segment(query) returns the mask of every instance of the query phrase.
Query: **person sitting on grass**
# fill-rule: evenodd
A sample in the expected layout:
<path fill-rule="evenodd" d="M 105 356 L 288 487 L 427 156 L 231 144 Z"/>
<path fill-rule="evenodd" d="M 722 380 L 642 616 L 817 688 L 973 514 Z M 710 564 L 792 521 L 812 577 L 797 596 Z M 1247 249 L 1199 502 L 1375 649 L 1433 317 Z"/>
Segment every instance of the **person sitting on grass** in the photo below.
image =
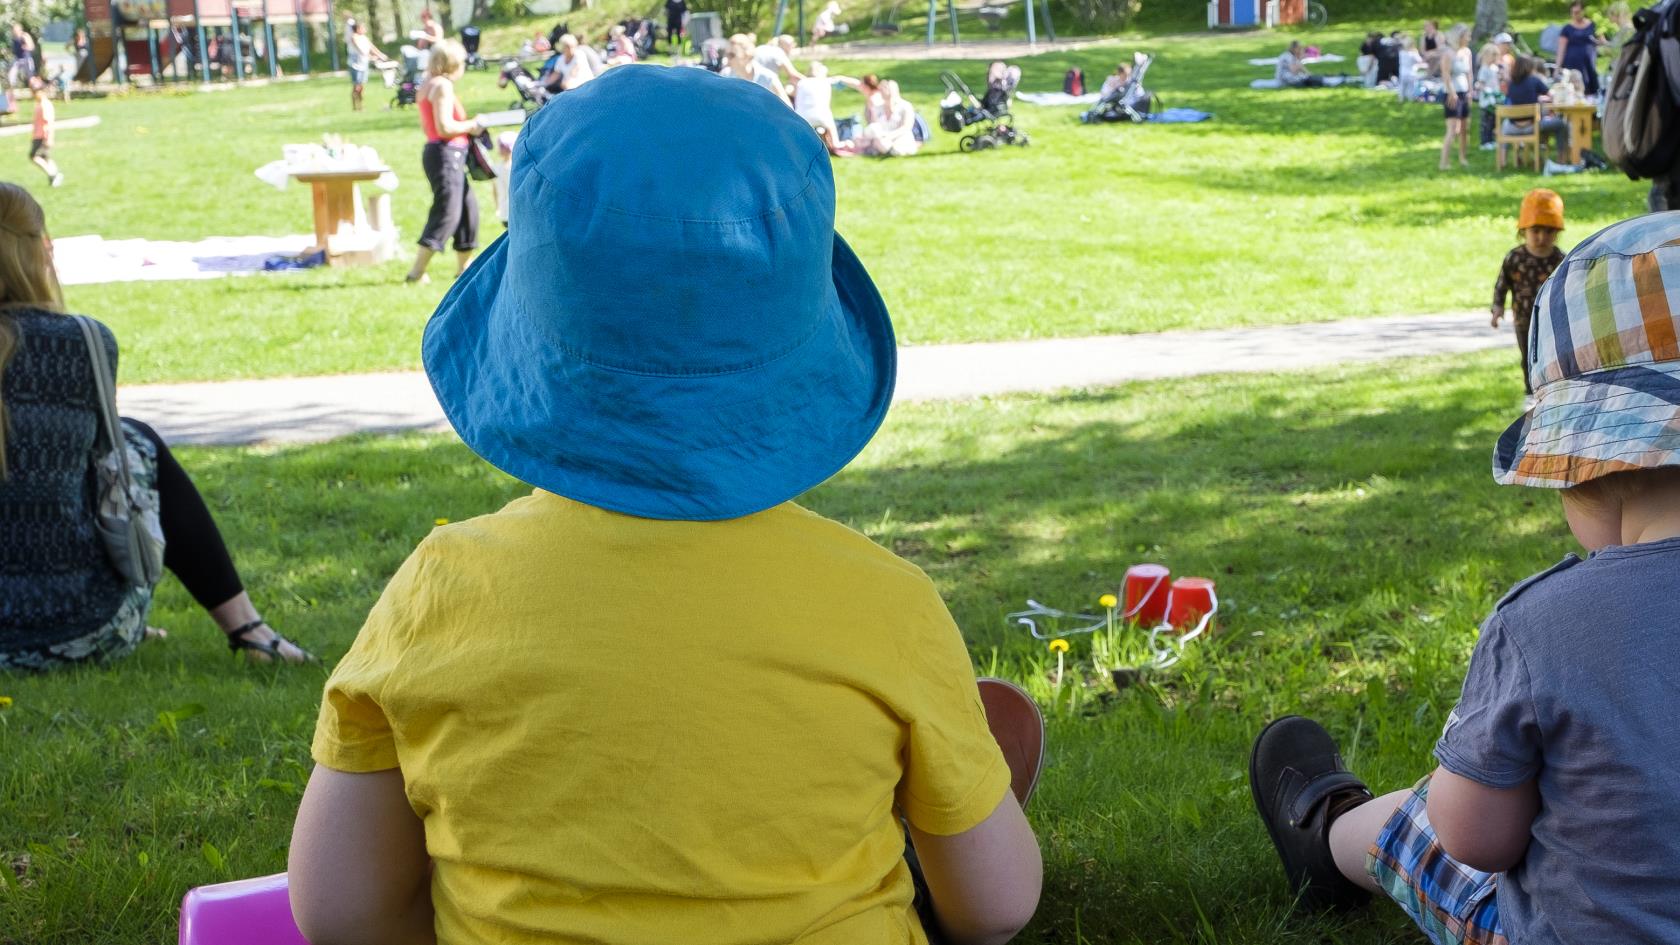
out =
<path fill-rule="evenodd" d="M 834 230 L 835 180 L 815 135 L 792 110 L 701 69 L 620 68 L 540 109 L 521 130 L 513 167 L 511 228 L 444 299 L 423 332 L 422 361 L 446 414 L 469 449 L 535 488 L 497 512 L 434 529 L 394 575 L 326 686 L 313 744 L 315 763 L 290 844 L 290 898 L 297 925 L 311 942 L 815 942 L 920 945 L 929 939 L 916 910 L 905 824 L 925 881 L 935 932 L 953 945 L 1006 942 L 1032 917 L 1041 888 L 1041 856 L 984 713 L 968 649 L 934 586 L 917 568 L 861 535 L 792 501 L 843 468 L 871 439 L 893 400 L 896 350 L 890 316 L 862 264 Z M 754 304 L 717 319 L 715 301 L 751 285 Z M 633 305 L 622 303 L 626 279 L 639 281 Z M 681 279 L 640 280 L 649 267 Z"/>
<path fill-rule="evenodd" d="M 635 63 L 637 59 L 635 45 L 624 24 L 615 24 L 610 28 L 606 48 L 606 56 L 605 65 L 610 68 L 615 66 Z"/>
<path fill-rule="evenodd" d="M 1377 891 L 1395 900 L 1436 945 L 1561 945 L 1565 943 L 1680 942 L 1680 724 L 1680 652 L 1673 639 L 1680 617 L 1673 576 L 1680 570 L 1680 400 L 1680 322 L 1662 287 L 1680 283 L 1680 223 L 1668 213 L 1618 223 L 1576 247 L 1541 293 L 1531 372 L 1539 400 L 1499 438 L 1492 462 L 1496 482 L 1561 490 L 1564 519 L 1590 557 L 1571 556 L 1508 591 L 1483 625 L 1458 702 L 1433 750 L 1439 766 L 1412 788 L 1377 797 L 1342 764 L 1336 742 L 1318 723 L 1293 715 L 1269 724 L 1255 742 L 1249 770 L 1254 797 L 1302 907 L 1356 906 Z"/>
<path fill-rule="evenodd" d="M 554 56 L 550 58 L 549 67 L 539 79 L 539 83 L 553 94 L 574 89 L 593 79 L 596 75 L 589 49 L 581 45 L 576 37 L 568 33 L 561 37 Z"/>
<path fill-rule="evenodd" d="M 65 314 L 42 209 L 23 187 L 0 181 L 0 670 L 39 671 L 126 656 L 143 641 L 167 635 L 147 625 L 155 585 L 131 580 L 115 567 L 100 534 L 93 486 L 92 457 L 112 450 L 91 352 L 78 320 Z M 146 424 L 126 417 L 116 420 L 135 484 L 157 511 L 165 544 L 163 562 L 224 632 L 230 647 L 257 662 L 304 662 L 311 657 L 275 631 L 257 613 L 205 503 L 160 436 Z M 95 324 L 115 380 L 117 343 L 107 327 Z"/>
<path fill-rule="evenodd" d="M 1275 78 L 1283 87 L 1302 88 L 1315 88 L 1324 86 L 1325 82 L 1322 77 L 1312 75 L 1307 69 L 1303 61 L 1304 54 L 1301 42 L 1297 40 L 1291 42 L 1286 51 L 1279 55 L 1276 63 Z"/>
<path fill-rule="evenodd" d="M 792 55 L 797 49 L 797 40 L 789 34 L 783 34 L 774 38 L 773 42 L 757 46 L 753 54 L 755 59 L 761 67 L 775 72 L 787 84 L 795 83 L 804 76 L 793 64 Z"/>
<path fill-rule="evenodd" d="M 857 150 L 863 154 L 885 157 L 911 156 L 918 152 L 921 143 L 915 136 L 916 113 L 912 105 L 901 96 L 898 83 L 892 79 L 881 82 L 879 117 L 864 127 L 858 136 Z"/>
<path fill-rule="evenodd" d="M 725 64 L 719 75 L 752 81 L 777 95 L 784 102 L 788 101 L 786 89 L 776 71 L 761 64 L 754 55 L 755 46 L 751 34 L 737 34 L 729 38 Z"/>

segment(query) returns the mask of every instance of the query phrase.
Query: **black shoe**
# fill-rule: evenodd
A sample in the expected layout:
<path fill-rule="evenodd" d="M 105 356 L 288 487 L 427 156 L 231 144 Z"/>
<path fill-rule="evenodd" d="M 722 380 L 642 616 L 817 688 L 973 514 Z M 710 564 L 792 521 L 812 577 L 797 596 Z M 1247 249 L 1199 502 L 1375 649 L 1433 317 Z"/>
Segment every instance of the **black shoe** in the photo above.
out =
<path fill-rule="evenodd" d="M 1271 722 L 1257 737 L 1251 754 L 1250 783 L 1255 804 L 1275 846 L 1299 908 L 1312 911 L 1359 906 L 1368 900 L 1370 893 L 1343 876 L 1334 861 L 1329 844 L 1330 825 L 1341 813 L 1373 798 L 1369 788 L 1344 767 L 1335 741 L 1320 724 L 1300 716 L 1287 716 Z"/>

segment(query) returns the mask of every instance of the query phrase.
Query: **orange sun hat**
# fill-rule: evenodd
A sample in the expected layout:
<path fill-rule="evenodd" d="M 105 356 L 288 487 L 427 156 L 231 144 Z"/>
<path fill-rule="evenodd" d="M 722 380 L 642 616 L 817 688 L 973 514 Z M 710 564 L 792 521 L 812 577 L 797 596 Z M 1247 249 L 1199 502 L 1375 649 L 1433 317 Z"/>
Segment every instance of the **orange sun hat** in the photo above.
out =
<path fill-rule="evenodd" d="M 1562 197 L 1550 189 L 1536 188 L 1524 196 L 1519 213 L 1518 229 L 1522 230 L 1532 226 L 1544 226 L 1560 230 L 1564 229 L 1564 209 Z"/>

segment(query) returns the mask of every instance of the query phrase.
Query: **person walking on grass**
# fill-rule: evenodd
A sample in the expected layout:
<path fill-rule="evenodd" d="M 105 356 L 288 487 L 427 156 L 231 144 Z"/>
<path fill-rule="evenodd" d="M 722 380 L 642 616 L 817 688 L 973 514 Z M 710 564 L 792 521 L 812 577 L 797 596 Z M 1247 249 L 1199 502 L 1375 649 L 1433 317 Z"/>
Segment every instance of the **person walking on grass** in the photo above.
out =
<path fill-rule="evenodd" d="M 1447 46 L 1439 59 L 1439 75 L 1445 90 L 1444 108 L 1445 128 L 1440 157 L 1439 170 L 1449 170 L 1450 151 L 1455 139 L 1458 145 L 1458 160 L 1460 165 L 1468 167 L 1469 116 L 1474 60 L 1470 48 L 1470 29 L 1468 25 L 1460 23 L 1447 32 Z"/>
<path fill-rule="evenodd" d="M 55 107 L 51 100 L 46 83 L 40 77 L 30 77 L 29 86 L 33 100 L 32 140 L 29 155 L 31 161 L 47 176 L 50 186 L 57 188 L 62 185 L 64 177 L 52 155 L 55 136 Z"/>
<path fill-rule="evenodd" d="M 347 44 L 347 62 L 352 88 L 352 111 L 362 111 L 364 90 L 368 79 L 370 64 L 374 62 L 382 63 L 391 62 L 390 58 L 375 45 L 367 34 L 365 23 L 352 19 Z"/>
<path fill-rule="evenodd" d="M 1680 348 L 1680 318 L 1667 299 L 1680 282 L 1680 214 L 1668 213 L 1618 223 L 1576 246 L 1540 294 L 1531 374 L 1538 400 L 1497 440 L 1492 470 L 1497 483 L 1561 490 L 1563 518 L 1590 557 L 1574 556 L 1510 589 L 1483 624 L 1457 704 L 1434 746 L 1437 768 L 1413 787 L 1377 797 L 1343 764 L 1335 739 L 1315 721 L 1290 715 L 1267 726 L 1255 741 L 1250 766 L 1252 793 L 1301 907 L 1354 907 L 1378 892 L 1396 901 L 1435 945 L 1557 945 L 1598 942 L 1680 943 L 1680 727 L 1679 597 L 1673 589 L 1680 566 Z"/>
<path fill-rule="evenodd" d="M 985 713 L 967 647 L 935 588 L 917 568 L 858 533 L 793 502 L 851 461 L 875 434 L 891 403 L 897 356 L 890 316 L 862 264 L 834 229 L 835 178 L 817 137 L 789 107 L 701 69 L 621 68 L 547 104 L 521 130 L 512 169 L 512 227 L 457 283 L 424 328 L 422 361 L 445 412 L 469 449 L 535 488 L 498 511 L 434 530 L 394 575 L 326 687 L 313 742 L 314 767 L 290 843 L 291 906 L 311 942 L 786 942 L 898 945 L 1004 943 L 1031 918 L 1040 893 L 1042 858 Z M 753 303 L 719 319 L 716 303 L 750 286 Z"/>
<path fill-rule="evenodd" d="M 146 625 L 155 586 L 131 580 L 115 567 L 103 539 L 94 498 L 92 459 L 97 451 L 110 453 L 102 396 L 82 324 L 64 312 L 42 208 L 21 186 L 0 181 L 0 670 L 43 671 L 78 663 L 104 661 L 127 655 L 144 641 L 166 635 Z M 230 647 L 257 662 L 304 662 L 310 655 L 272 629 L 257 613 L 204 501 L 163 440 L 148 425 L 126 417 L 115 421 L 137 489 L 157 512 L 165 545 L 162 561 L 222 630 Z M 118 354 L 116 342 L 108 328 L 93 322 L 114 376 Z"/>
<path fill-rule="evenodd" d="M 468 119 L 466 109 L 457 94 L 456 84 L 464 74 L 465 50 L 456 40 L 441 40 L 431 49 L 427 67 L 428 77 L 417 93 L 417 109 L 426 141 L 422 153 L 422 167 L 431 186 L 432 202 L 420 240 L 416 260 L 404 280 L 409 283 L 429 283 L 427 269 L 434 254 L 443 250 L 446 241 L 452 241 L 457 255 L 456 276 L 465 270 L 478 243 L 479 210 L 466 166 L 469 137 L 484 130 L 480 119 Z"/>
<path fill-rule="evenodd" d="M 1531 315 L 1541 287 L 1563 261 L 1564 256 L 1557 246 L 1557 238 L 1564 228 L 1564 205 L 1561 197 L 1553 191 L 1541 188 L 1530 191 L 1523 199 L 1518 216 L 1518 235 L 1524 241 L 1505 255 L 1495 284 L 1492 307 L 1492 327 L 1498 329 L 1504 315 L 1506 298 L 1510 296 L 1512 320 L 1523 376 L 1525 394 L 1533 394 L 1529 373 L 1529 344 Z"/>

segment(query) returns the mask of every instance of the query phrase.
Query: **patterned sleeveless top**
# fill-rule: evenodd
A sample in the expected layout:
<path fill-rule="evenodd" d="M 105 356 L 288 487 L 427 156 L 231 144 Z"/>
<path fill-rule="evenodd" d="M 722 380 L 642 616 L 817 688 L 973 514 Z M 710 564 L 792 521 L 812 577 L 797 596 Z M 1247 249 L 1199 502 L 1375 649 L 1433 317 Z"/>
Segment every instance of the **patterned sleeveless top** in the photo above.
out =
<path fill-rule="evenodd" d="M 7 478 L 0 479 L 0 650 L 10 651 L 56 643 L 98 630 L 116 611 L 128 589 L 111 565 L 95 529 L 91 456 L 100 422 L 97 390 L 86 346 L 76 321 L 56 313 L 23 309 L 7 313 L 20 343 L 0 382 L 0 393 L 10 422 L 5 441 Z M 114 370 L 117 357 L 117 344 L 109 329 L 99 325 Z"/>

